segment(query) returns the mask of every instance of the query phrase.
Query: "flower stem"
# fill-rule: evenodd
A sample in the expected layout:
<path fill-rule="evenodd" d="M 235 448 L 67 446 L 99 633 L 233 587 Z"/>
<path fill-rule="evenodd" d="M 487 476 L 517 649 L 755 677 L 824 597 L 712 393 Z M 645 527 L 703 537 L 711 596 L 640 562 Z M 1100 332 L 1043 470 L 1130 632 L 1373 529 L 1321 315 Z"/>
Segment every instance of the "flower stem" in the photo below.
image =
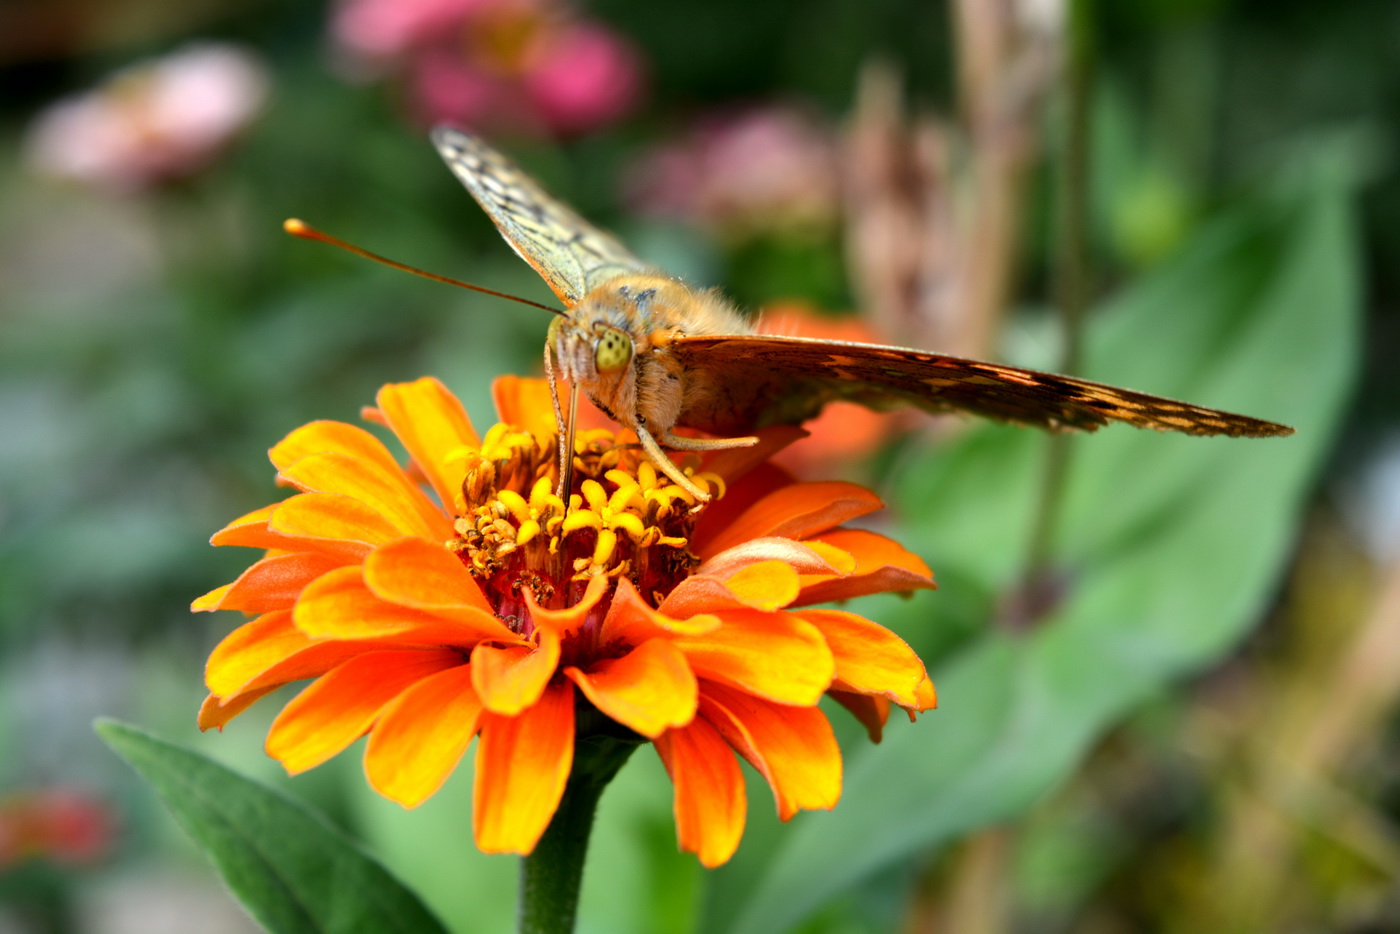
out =
<path fill-rule="evenodd" d="M 1064 351 L 1058 370 L 1074 375 L 1081 365 L 1084 316 L 1091 297 L 1089 152 L 1094 52 L 1092 43 L 1091 0 L 1071 0 L 1066 11 L 1067 42 L 1063 84 L 1067 119 L 1060 160 L 1059 187 L 1059 225 L 1055 263 L 1058 298 L 1064 335 Z M 1053 542 L 1067 481 L 1071 448 L 1069 435 L 1050 435 L 1039 503 L 1031 532 L 1025 586 L 1032 591 L 1039 589 L 1050 568 Z"/>
<path fill-rule="evenodd" d="M 522 860 L 519 920 L 519 934 L 570 934 L 574 929 L 583 869 L 595 811 L 604 789 L 636 748 L 636 743 L 605 736 L 593 736 L 579 741 L 567 786 L 553 819 L 531 854 Z"/>

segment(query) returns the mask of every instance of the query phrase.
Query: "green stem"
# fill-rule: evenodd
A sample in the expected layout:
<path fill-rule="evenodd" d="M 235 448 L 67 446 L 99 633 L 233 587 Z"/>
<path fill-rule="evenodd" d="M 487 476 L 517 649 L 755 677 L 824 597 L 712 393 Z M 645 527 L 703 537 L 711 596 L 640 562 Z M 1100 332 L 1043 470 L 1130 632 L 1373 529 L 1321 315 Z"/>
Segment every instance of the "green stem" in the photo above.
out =
<path fill-rule="evenodd" d="M 1060 365 L 1061 372 L 1075 374 L 1081 367 L 1083 323 L 1091 295 L 1089 228 L 1090 119 L 1092 104 L 1093 57 L 1090 0 L 1071 0 L 1068 11 L 1066 60 L 1064 74 L 1066 125 L 1059 172 L 1059 218 L 1055 266 L 1058 304 L 1062 315 L 1064 350 Z M 1056 434 L 1050 437 L 1039 503 L 1030 538 L 1025 586 L 1029 591 L 1039 590 L 1049 571 L 1054 538 L 1065 492 L 1071 448 L 1069 435 Z"/>
<path fill-rule="evenodd" d="M 595 811 L 604 789 L 636 748 L 637 743 L 604 736 L 595 736 L 579 740 L 572 771 L 562 799 L 549 826 L 531 854 L 522 860 L 519 921 L 519 934 L 571 934 L 574 928 L 583 869 Z"/>

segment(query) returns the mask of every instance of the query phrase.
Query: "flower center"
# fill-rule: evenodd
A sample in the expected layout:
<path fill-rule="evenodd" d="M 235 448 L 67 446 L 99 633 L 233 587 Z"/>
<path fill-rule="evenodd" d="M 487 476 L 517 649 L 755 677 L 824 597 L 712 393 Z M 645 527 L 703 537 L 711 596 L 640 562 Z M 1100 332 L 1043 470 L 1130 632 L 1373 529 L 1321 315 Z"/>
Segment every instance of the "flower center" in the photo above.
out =
<path fill-rule="evenodd" d="M 454 505 L 456 538 L 447 543 L 479 581 L 501 619 L 518 626 L 524 614 L 524 588 L 529 588 L 539 605 L 556 608 L 572 605 L 596 576 L 628 577 L 646 599 L 659 602 L 699 561 L 687 548 L 697 514 L 695 497 L 655 469 L 634 445 L 619 445 L 611 430 L 582 431 L 576 439 L 569 509 L 554 492 L 556 472 L 553 438 L 543 443 L 528 432 L 498 423 L 486 435 L 479 447 L 458 449 L 451 457 L 464 463 L 461 499 Z M 723 494 L 723 482 L 712 473 L 692 476 L 700 487 Z"/>

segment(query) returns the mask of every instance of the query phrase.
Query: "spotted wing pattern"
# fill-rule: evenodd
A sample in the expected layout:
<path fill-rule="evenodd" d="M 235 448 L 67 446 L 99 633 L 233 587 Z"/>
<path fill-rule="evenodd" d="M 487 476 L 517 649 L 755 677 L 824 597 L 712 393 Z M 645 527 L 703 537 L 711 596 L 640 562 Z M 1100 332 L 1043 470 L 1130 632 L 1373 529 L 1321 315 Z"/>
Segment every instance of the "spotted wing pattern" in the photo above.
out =
<path fill-rule="evenodd" d="M 505 156 L 474 135 L 449 127 L 436 127 L 432 133 L 433 142 L 444 160 L 496 225 L 505 239 L 541 276 L 564 304 L 570 308 L 597 285 L 620 274 L 652 271 L 652 267 L 638 259 L 615 238 L 586 221 L 566 205 L 552 197 Z"/>
<path fill-rule="evenodd" d="M 828 402 L 842 398 L 880 409 L 906 404 L 931 412 L 963 411 L 1000 420 L 1057 430 L 1092 431 L 1115 420 L 1157 430 L 1199 435 L 1278 436 L 1293 434 L 1292 427 L 1075 378 L 903 348 L 803 338 L 755 335 L 680 337 L 669 346 L 684 367 L 703 373 L 697 404 L 683 412 L 679 423 L 722 435 L 746 432 L 766 424 L 797 423 L 816 414 Z"/>

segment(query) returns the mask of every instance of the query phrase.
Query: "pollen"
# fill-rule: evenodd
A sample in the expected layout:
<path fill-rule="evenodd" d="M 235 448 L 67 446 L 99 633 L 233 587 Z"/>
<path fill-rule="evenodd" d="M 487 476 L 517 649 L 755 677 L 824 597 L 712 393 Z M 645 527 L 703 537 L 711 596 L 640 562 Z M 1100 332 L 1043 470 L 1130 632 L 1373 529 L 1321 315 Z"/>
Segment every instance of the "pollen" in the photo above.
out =
<path fill-rule="evenodd" d="M 484 593 L 500 595 L 514 607 L 526 586 L 541 605 L 566 605 L 570 594 L 596 577 L 628 578 L 641 593 L 664 595 L 699 562 L 687 547 L 699 504 L 695 496 L 656 470 L 634 445 L 619 444 L 615 435 L 606 429 L 581 432 L 577 439 L 568 509 L 555 491 L 554 441 L 507 425 L 495 425 L 476 447 L 461 447 L 448 458 L 461 466 L 464 478 L 453 505 L 455 537 L 446 544 L 483 584 Z M 717 475 L 691 472 L 692 481 L 711 495 L 723 495 L 724 483 Z"/>

